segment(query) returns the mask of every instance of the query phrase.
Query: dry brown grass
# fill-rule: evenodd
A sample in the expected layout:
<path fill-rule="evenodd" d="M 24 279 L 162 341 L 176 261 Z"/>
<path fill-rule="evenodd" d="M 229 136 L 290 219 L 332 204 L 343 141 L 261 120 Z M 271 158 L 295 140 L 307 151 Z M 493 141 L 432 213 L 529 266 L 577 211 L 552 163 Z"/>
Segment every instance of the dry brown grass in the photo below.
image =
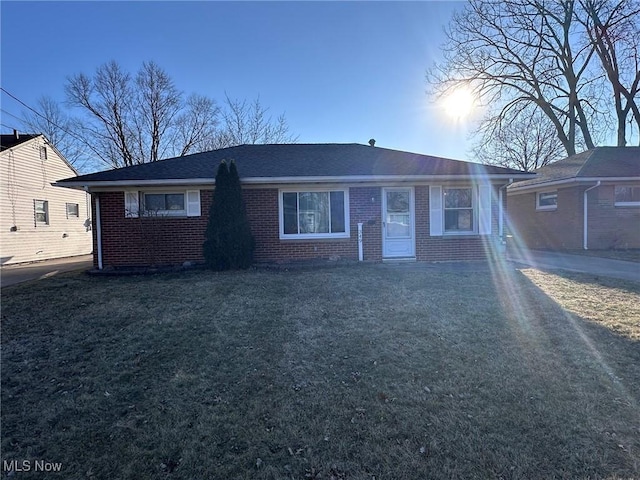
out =
<path fill-rule="evenodd" d="M 640 341 L 640 299 L 637 288 L 627 282 L 605 277 L 595 278 L 591 275 L 558 271 L 551 273 L 530 268 L 521 270 L 544 293 L 565 309 L 583 319 L 608 328 L 617 333 L 636 341 Z"/>
<path fill-rule="evenodd" d="M 177 479 L 341 479 L 492 478 L 519 479 L 640 477 L 640 350 L 633 323 L 640 286 L 632 283 L 516 270 L 508 265 L 498 272 L 481 264 L 458 265 L 370 265 L 301 271 L 224 273 L 195 272 L 147 277 L 101 278 L 68 275 L 3 290 L 2 333 L 2 460 L 62 462 L 60 478 Z M 591 289 L 586 298 L 601 297 L 582 317 L 584 287 Z M 613 327 L 598 318 L 616 317 L 620 326 Z M 34 471 L 19 474 L 16 478 L 43 478 Z"/>

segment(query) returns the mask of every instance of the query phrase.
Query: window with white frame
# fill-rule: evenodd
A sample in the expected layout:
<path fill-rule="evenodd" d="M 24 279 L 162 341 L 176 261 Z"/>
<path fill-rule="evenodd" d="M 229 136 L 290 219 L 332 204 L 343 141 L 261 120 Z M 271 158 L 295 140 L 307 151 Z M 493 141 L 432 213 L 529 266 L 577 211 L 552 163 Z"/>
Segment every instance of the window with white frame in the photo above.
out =
<path fill-rule="evenodd" d="M 540 192 L 536 194 L 536 210 L 553 210 L 557 209 L 557 198 L 558 196 L 557 191 L 553 191 L 549 192 Z"/>
<path fill-rule="evenodd" d="M 450 188 L 444 187 L 443 192 L 444 218 L 444 233 L 471 233 L 477 230 L 476 223 L 474 189 L 470 187 L 466 188 Z"/>
<path fill-rule="evenodd" d="M 135 190 L 126 190 L 124 193 L 124 214 L 126 218 L 133 218 L 153 216 L 164 217 L 197 217 L 201 216 L 200 190 L 153 191 L 153 190 L 142 192 Z"/>
<path fill-rule="evenodd" d="M 35 199 L 34 202 L 34 214 L 35 222 L 36 226 L 43 225 L 48 225 L 49 223 L 48 201 L 44 200 L 39 200 Z"/>
<path fill-rule="evenodd" d="M 142 192 L 143 199 L 142 206 L 143 204 L 145 214 L 163 216 L 186 216 L 185 193 L 183 192 L 162 193 L 158 192 Z"/>
<path fill-rule="evenodd" d="M 47 160 L 48 158 L 47 148 L 45 146 L 41 146 L 39 150 L 40 154 L 40 159 L 43 160 Z"/>
<path fill-rule="evenodd" d="M 279 200 L 280 206 L 280 238 L 345 238 L 349 236 L 348 204 L 348 190 L 310 190 L 308 191 L 281 191 Z"/>
<path fill-rule="evenodd" d="M 640 185 L 636 186 L 615 186 L 614 199 L 615 206 L 640 206 Z"/>
<path fill-rule="evenodd" d="M 66 212 L 67 218 L 79 217 L 79 204 L 75 203 L 66 203 Z"/>

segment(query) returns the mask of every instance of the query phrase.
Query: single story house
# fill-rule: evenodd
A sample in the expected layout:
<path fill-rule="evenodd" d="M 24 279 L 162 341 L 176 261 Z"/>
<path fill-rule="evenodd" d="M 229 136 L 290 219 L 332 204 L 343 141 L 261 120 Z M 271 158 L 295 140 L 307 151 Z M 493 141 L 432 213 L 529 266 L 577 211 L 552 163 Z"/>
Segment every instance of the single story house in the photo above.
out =
<path fill-rule="evenodd" d="M 640 147 L 598 147 L 569 157 L 535 170 L 536 177 L 516 182 L 508 188 L 510 226 L 516 243 L 520 243 L 529 248 L 561 250 L 590 249 L 621 249 L 640 248 Z"/>
<path fill-rule="evenodd" d="M 498 247 L 502 241 L 506 186 L 512 181 L 533 177 L 527 172 L 358 144 L 278 144 L 274 145 L 243 145 L 65 179 L 56 183 L 61 186 L 85 190 L 91 193 L 94 212 L 95 266 L 100 269 L 111 267 L 178 264 L 203 261 L 202 247 L 217 169 L 221 161 L 235 161 L 239 172 L 250 225 L 256 241 L 255 262 L 281 262 L 313 258 L 377 261 L 389 260 L 446 261 L 484 258 Z"/>
<path fill-rule="evenodd" d="M 51 186 L 57 180 L 77 175 L 76 171 L 43 134 L 23 134 L 14 130 L 13 134 L 0 134 L 0 164 L 2 169 L 0 193 L 0 257 L 2 265 L 29 262 L 88 254 L 92 252 L 91 214 L 89 193 L 82 191 L 77 191 Z"/>

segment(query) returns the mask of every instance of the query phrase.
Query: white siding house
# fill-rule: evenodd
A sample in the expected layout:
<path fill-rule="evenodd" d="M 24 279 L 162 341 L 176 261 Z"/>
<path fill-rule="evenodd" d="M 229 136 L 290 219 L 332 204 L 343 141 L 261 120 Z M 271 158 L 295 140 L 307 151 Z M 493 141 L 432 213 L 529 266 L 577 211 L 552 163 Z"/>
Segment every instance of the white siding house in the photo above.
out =
<path fill-rule="evenodd" d="M 28 135 L 15 133 L 13 135 L 0 135 L 0 261 L 2 265 L 89 254 L 92 250 L 90 197 L 86 192 L 51 186 L 55 181 L 77 175 L 76 171 L 43 135 Z"/>

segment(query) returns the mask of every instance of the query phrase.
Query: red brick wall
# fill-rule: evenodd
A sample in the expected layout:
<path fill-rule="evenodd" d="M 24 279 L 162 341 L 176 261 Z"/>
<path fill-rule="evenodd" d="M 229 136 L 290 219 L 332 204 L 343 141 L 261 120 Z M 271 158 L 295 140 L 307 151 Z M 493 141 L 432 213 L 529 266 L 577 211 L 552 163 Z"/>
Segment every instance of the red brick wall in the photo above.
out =
<path fill-rule="evenodd" d="M 522 244 L 528 248 L 541 249 L 575 249 L 582 248 L 582 194 L 583 188 L 573 188 L 558 189 L 558 205 L 556 210 L 536 210 L 536 192 L 508 196 L 508 205 L 510 229 L 516 245 Z"/>
<path fill-rule="evenodd" d="M 202 249 L 208 214 L 213 196 L 211 190 L 201 190 L 201 217 L 175 218 L 124 218 L 124 192 L 108 192 L 98 193 L 101 204 L 103 266 L 179 265 L 186 261 L 203 262 Z M 381 187 L 351 187 L 349 191 L 350 229 L 350 239 L 296 240 L 280 240 L 279 233 L 278 188 L 244 189 L 244 196 L 248 216 L 256 242 L 255 262 L 283 262 L 309 258 L 358 260 L 357 223 L 363 223 L 363 255 L 365 261 L 380 261 L 382 257 Z M 416 259 L 423 261 L 444 261 L 478 259 L 485 258 L 487 248 L 492 247 L 498 242 L 498 223 L 497 186 L 494 191 L 495 197 L 492 207 L 492 234 L 488 236 L 449 236 L 429 237 L 429 186 L 416 186 L 415 190 L 416 248 Z M 94 252 L 98 252 L 94 234 Z"/>
<path fill-rule="evenodd" d="M 615 207 L 614 202 L 615 185 L 603 185 L 588 192 L 588 249 L 619 249 L 640 248 L 640 207 Z"/>
<path fill-rule="evenodd" d="M 202 248 L 207 221 L 208 209 L 212 199 L 212 191 L 201 191 L 201 206 L 203 215 L 199 217 L 177 218 L 166 217 L 146 218 L 125 218 L 124 192 L 105 192 L 93 194 L 94 222 L 96 221 L 95 208 L 95 195 L 100 197 L 103 266 L 127 266 L 170 265 L 181 264 L 186 261 L 203 261 Z M 97 248 L 95 236 L 96 229 L 94 224 L 94 263 L 97 264 Z"/>
<path fill-rule="evenodd" d="M 556 210 L 536 210 L 536 192 L 509 196 L 509 208 L 510 228 L 516 246 L 520 243 L 530 248 L 560 250 L 583 249 L 583 194 L 589 185 L 564 188 L 558 189 L 558 206 Z M 640 248 L 640 209 L 631 207 L 614 207 L 614 185 L 603 185 L 588 192 L 588 249 Z"/>
<path fill-rule="evenodd" d="M 456 236 L 446 235 L 433 237 L 429 235 L 429 186 L 416 186 L 415 191 L 416 247 L 416 260 L 422 261 L 480 260 L 495 252 L 496 245 L 500 242 L 499 229 L 498 187 L 494 185 L 492 199 L 492 224 L 491 235 L 472 235 Z"/>

